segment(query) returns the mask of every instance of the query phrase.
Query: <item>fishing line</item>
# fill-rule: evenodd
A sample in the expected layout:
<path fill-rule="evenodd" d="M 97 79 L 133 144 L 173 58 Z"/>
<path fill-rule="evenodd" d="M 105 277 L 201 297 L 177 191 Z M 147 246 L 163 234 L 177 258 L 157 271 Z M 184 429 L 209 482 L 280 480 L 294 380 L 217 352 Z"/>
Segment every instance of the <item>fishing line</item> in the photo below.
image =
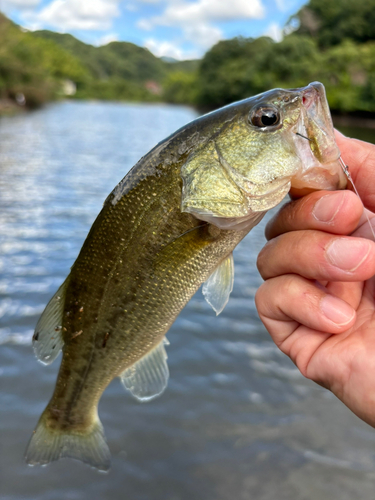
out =
<path fill-rule="evenodd" d="M 307 137 L 303 135 L 298 132 L 296 132 L 295 135 L 297 135 L 309 141 L 310 142 L 312 142 L 312 140 Z"/>
<path fill-rule="evenodd" d="M 345 175 L 351 184 L 354 190 L 354 191 L 360 200 L 362 204 L 364 210 L 364 214 L 366 218 L 373 236 L 374 242 L 375 240 L 375 233 L 369 217 L 366 211 L 366 209 L 360 195 L 359 194 L 353 180 L 349 171 L 349 167 L 343 161 L 341 155 L 338 160 L 339 160 L 340 165 Z M 295 133 L 295 134 L 311 142 L 313 142 L 309 138 L 303 135 L 298 132 Z"/>
<path fill-rule="evenodd" d="M 340 155 L 339 160 L 339 161 L 344 173 L 351 184 L 354 190 L 354 191 L 359 198 L 363 206 L 365 216 L 370 227 L 371 232 L 375 242 L 375 233 L 371 223 L 365 207 L 360 195 L 359 194 L 349 171 L 349 167 L 344 163 Z"/>

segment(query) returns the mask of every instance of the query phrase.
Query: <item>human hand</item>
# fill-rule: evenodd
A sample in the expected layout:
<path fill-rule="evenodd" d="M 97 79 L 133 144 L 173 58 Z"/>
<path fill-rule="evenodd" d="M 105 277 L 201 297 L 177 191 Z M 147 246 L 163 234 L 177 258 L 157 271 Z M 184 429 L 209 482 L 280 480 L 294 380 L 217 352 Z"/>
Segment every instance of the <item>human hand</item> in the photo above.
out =
<path fill-rule="evenodd" d="M 260 317 L 278 347 L 291 358 L 304 376 L 329 389 L 355 413 L 375 428 L 375 244 L 359 198 L 350 191 L 325 192 L 319 191 L 286 204 L 267 225 L 266 236 L 269 241 L 258 256 L 258 268 L 265 282 L 256 293 L 256 304 Z M 345 137 L 338 133 L 336 138 L 344 160 L 349 166 L 352 177 L 366 206 L 375 212 L 375 146 Z M 375 217 L 372 212 L 368 212 L 370 217 Z"/>

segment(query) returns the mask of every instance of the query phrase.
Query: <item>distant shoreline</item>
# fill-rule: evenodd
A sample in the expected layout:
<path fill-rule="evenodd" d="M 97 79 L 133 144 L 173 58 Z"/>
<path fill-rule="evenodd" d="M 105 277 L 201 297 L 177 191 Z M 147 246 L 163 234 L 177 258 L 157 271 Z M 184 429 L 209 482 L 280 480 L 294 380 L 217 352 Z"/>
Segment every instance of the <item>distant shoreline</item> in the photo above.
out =
<path fill-rule="evenodd" d="M 357 127 L 371 129 L 375 129 L 375 114 L 370 113 L 366 116 L 354 115 L 347 115 L 335 114 L 333 111 L 332 116 L 334 126 Z M 2 116 L 15 114 L 19 112 L 27 111 L 29 109 L 19 105 L 12 99 L 0 99 L 0 117 Z M 72 99 L 72 101 L 78 100 L 83 101 L 88 101 L 91 99 Z M 137 101 L 139 104 L 148 103 L 145 101 Z M 118 101 L 120 103 L 128 102 L 128 101 Z M 186 104 L 187 106 L 191 106 L 191 104 Z M 49 101 L 53 103 L 57 101 Z M 102 101 L 106 103 L 106 100 Z M 48 104 L 48 102 L 44 104 Z"/>
<path fill-rule="evenodd" d="M 19 111 L 24 111 L 24 108 L 20 106 L 14 101 L 11 99 L 0 99 L 0 116 L 12 115 L 21 112 Z"/>
<path fill-rule="evenodd" d="M 375 115 L 371 115 L 374 117 L 365 117 L 353 115 L 337 115 L 333 113 L 332 115 L 332 119 L 335 126 L 354 127 L 364 128 L 371 129 L 375 129 Z"/>

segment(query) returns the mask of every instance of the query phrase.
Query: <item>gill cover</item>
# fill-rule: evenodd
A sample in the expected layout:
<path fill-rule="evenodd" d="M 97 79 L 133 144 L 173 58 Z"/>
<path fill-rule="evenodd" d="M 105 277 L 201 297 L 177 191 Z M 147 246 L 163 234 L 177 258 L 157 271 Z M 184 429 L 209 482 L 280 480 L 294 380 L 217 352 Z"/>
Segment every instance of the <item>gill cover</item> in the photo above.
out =
<path fill-rule="evenodd" d="M 290 189 L 290 180 L 300 167 L 300 159 L 294 152 L 289 142 L 284 139 L 283 134 L 274 127 L 269 133 L 266 129 L 258 130 L 247 123 L 248 110 L 251 106 L 251 100 L 248 100 L 244 117 L 242 112 L 230 124 L 226 123 L 219 132 L 191 154 L 181 169 L 183 184 L 181 206 L 181 211 L 191 213 L 199 219 L 207 221 L 223 229 L 250 229 L 260 221 L 266 211 L 281 202 Z"/>

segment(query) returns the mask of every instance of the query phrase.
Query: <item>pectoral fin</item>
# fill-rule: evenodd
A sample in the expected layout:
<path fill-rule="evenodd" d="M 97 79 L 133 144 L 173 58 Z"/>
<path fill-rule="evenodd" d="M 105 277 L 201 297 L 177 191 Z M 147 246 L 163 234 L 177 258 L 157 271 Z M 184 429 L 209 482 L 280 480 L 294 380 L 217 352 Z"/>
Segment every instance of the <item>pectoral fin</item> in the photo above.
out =
<path fill-rule="evenodd" d="M 233 254 L 231 253 L 215 270 L 204 284 L 202 290 L 202 292 L 206 300 L 212 307 L 216 313 L 216 315 L 220 314 L 229 300 L 229 296 L 233 289 L 234 275 L 234 269 Z"/>
<path fill-rule="evenodd" d="M 151 400 L 161 394 L 167 386 L 169 376 L 169 372 L 167 362 L 167 354 L 164 345 L 170 344 L 165 337 L 156 347 L 133 365 L 125 370 L 120 376 L 121 381 L 125 388 L 129 390 L 138 400 L 143 401 Z"/>
<path fill-rule="evenodd" d="M 38 359 L 43 363 L 48 364 L 52 363 L 59 353 L 63 345 L 62 328 L 64 307 L 66 292 L 66 290 L 69 284 L 69 276 L 60 287 L 47 305 L 36 326 L 32 341 L 35 354 Z"/>

